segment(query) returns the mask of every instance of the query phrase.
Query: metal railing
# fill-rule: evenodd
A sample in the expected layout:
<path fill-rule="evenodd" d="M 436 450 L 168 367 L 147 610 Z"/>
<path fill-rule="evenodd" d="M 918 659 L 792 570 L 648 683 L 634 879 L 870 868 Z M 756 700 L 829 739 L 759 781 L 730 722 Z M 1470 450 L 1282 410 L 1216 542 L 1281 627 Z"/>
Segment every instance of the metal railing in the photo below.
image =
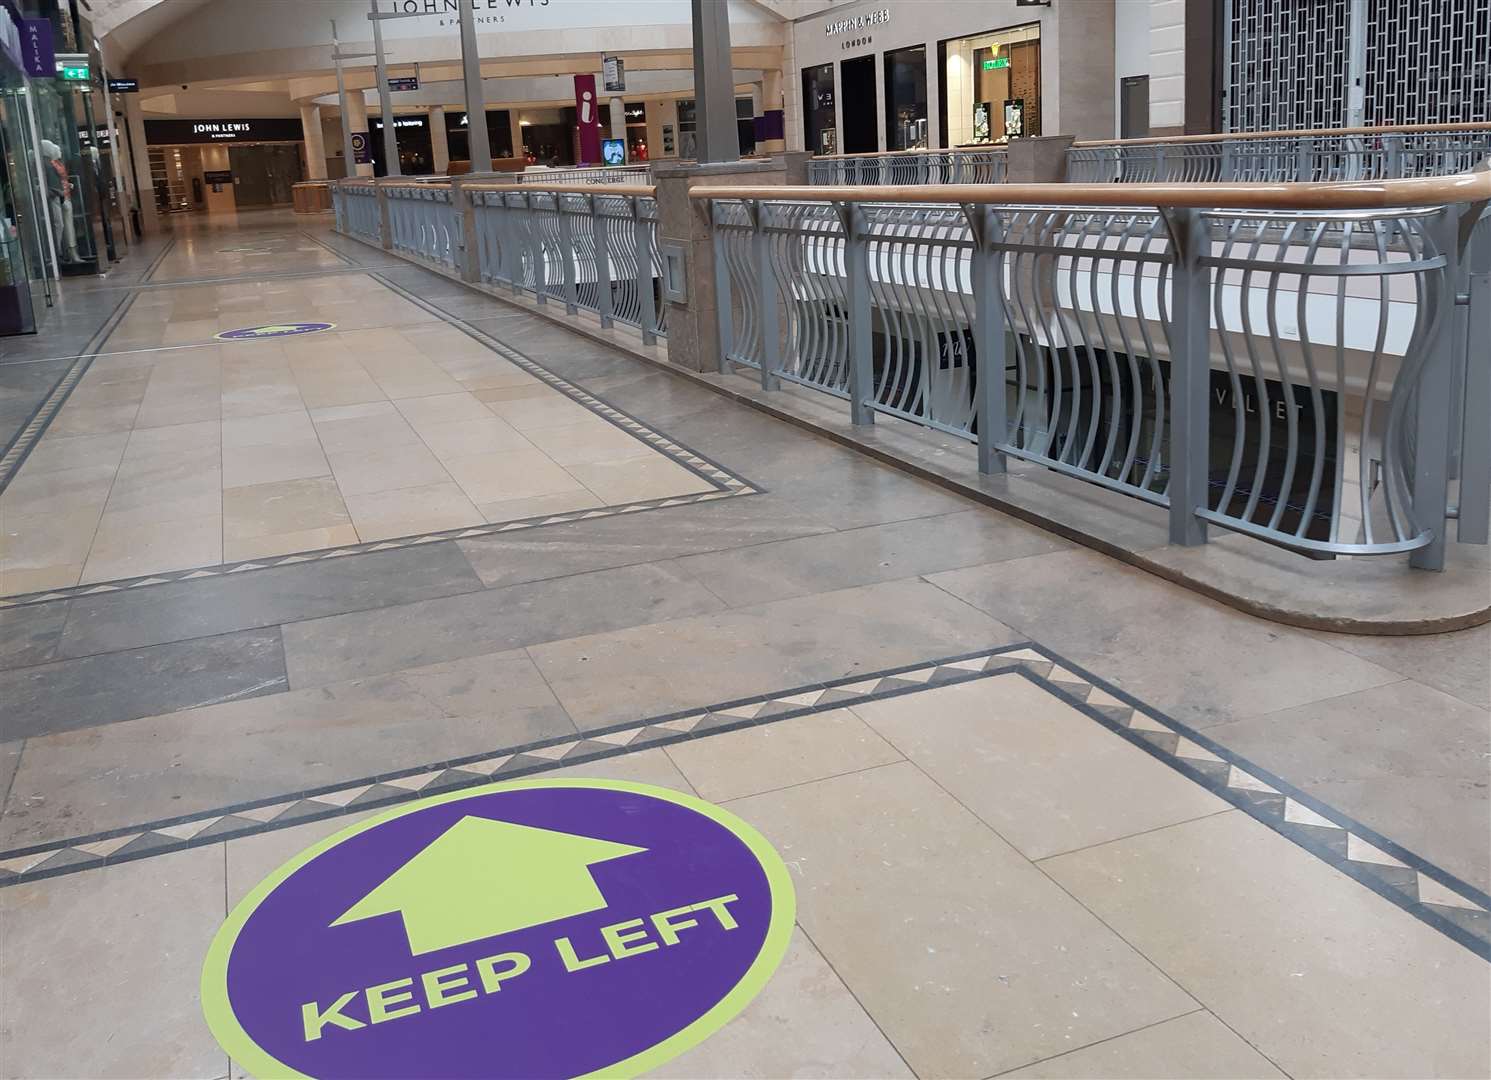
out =
<path fill-rule="evenodd" d="M 450 185 L 432 184 L 386 184 L 380 186 L 388 199 L 388 220 L 392 250 L 434 262 L 450 270 L 458 269 L 457 253 L 460 245 L 461 227 L 458 217 L 453 211 Z"/>
<path fill-rule="evenodd" d="M 813 158 L 808 161 L 808 178 L 810 184 L 837 185 L 877 184 L 881 185 L 981 183 L 1001 183 L 1007 178 L 1007 151 L 1002 148 L 971 150 L 918 150 Z"/>
<path fill-rule="evenodd" d="M 552 299 L 564 304 L 570 314 L 582 309 L 596 313 L 605 327 L 617 322 L 640 328 L 645 343 L 666 335 L 666 306 L 660 302 L 661 262 L 657 238 L 657 207 L 650 188 L 615 193 L 524 185 L 520 187 L 470 188 L 475 215 L 481 281 L 532 294 L 541 305 Z"/>
<path fill-rule="evenodd" d="M 1491 124 L 1453 129 L 1418 129 L 1341 132 L 1326 131 L 1073 144 L 1067 155 L 1067 179 L 1073 182 L 1317 182 L 1449 175 L 1469 171 L 1491 156 Z"/>
<path fill-rule="evenodd" d="M 1204 543 L 1208 522 L 1314 556 L 1410 553 L 1414 566 L 1442 568 L 1448 518 L 1459 516 L 1459 540 L 1486 543 L 1491 485 L 1491 374 L 1491 224 L 1480 217 L 1491 194 L 1491 174 L 1367 185 L 1130 187 L 1118 206 L 1113 187 L 1065 185 L 909 189 L 884 196 L 850 188 L 696 188 L 690 196 L 712 203 L 721 346 L 727 364 L 752 367 L 767 390 L 792 381 L 847 400 L 856 424 L 887 414 L 975 441 L 981 471 L 1003 471 L 1008 458 L 1027 461 L 1169 509 L 1172 542 Z M 1448 503 L 1452 479 L 1458 479 L 1459 506 Z"/>
<path fill-rule="evenodd" d="M 535 169 L 511 174 L 516 182 L 524 184 L 558 185 L 565 184 L 651 184 L 651 166 L 647 164 L 613 166 Z"/>
<path fill-rule="evenodd" d="M 381 242 L 380 213 L 375 186 L 371 183 L 364 185 L 343 181 L 333 187 L 333 203 L 337 230 L 341 232 L 374 244 Z"/>

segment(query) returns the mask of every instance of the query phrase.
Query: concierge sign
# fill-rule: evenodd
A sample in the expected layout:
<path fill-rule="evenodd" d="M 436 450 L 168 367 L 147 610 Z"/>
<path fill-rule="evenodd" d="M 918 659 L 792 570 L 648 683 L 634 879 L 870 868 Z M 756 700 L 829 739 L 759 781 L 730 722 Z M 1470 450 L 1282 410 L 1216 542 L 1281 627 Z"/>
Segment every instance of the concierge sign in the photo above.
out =
<path fill-rule="evenodd" d="M 200 119 L 177 119 L 145 120 L 146 139 L 149 145 L 174 145 L 199 143 L 246 142 L 286 142 L 303 140 L 303 130 L 299 118 L 204 118 Z"/>
<path fill-rule="evenodd" d="M 769 979 L 785 952 L 796 912 L 790 879 L 778 855 L 754 829 L 720 807 L 665 789 L 621 781 L 521 780 L 434 796 L 360 822 L 302 852 L 255 887 L 231 913 L 209 949 L 202 976 L 202 1003 L 211 1030 L 232 1058 L 256 1076 L 360 1077 L 461 1076 L 520 1077 L 632 1076 L 659 1065 L 701 1041 L 740 1012 Z"/>

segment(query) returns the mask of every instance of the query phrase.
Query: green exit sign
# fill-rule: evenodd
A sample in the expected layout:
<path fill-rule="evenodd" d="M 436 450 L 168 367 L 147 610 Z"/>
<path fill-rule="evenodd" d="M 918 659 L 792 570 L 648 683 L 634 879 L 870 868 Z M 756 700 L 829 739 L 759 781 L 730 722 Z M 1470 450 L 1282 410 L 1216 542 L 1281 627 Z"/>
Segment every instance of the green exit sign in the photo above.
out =
<path fill-rule="evenodd" d="M 1009 67 L 1010 63 L 1009 57 L 995 57 L 997 58 L 987 59 L 982 62 L 982 69 L 987 70 L 1005 69 Z"/>
<path fill-rule="evenodd" d="M 58 77 L 65 81 L 88 82 L 91 78 L 90 68 L 86 65 L 65 65 L 58 68 Z"/>

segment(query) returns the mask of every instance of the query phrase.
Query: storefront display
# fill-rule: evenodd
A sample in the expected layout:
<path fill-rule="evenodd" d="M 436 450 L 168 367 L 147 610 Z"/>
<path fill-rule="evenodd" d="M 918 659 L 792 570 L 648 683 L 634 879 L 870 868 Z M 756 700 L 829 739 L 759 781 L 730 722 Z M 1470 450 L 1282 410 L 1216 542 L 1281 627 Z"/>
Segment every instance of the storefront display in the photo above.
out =
<path fill-rule="evenodd" d="M 1009 138 L 1041 135 L 1040 86 L 1040 27 L 1033 24 L 945 40 L 939 43 L 939 67 L 943 75 L 941 86 L 944 130 L 948 146 L 1003 142 Z"/>
<path fill-rule="evenodd" d="M 830 63 L 803 69 L 802 73 L 803 95 L 804 145 L 807 150 L 817 155 L 830 155 L 838 153 L 837 128 L 835 101 L 834 66 Z"/>
<path fill-rule="evenodd" d="M 46 203 L 34 131 L 26 106 L 28 83 L 18 54 L 0 47 L 0 335 L 35 332 L 54 296 L 54 270 L 45 222 Z M 0 7 L 0 19 L 16 26 L 7 7 Z"/>

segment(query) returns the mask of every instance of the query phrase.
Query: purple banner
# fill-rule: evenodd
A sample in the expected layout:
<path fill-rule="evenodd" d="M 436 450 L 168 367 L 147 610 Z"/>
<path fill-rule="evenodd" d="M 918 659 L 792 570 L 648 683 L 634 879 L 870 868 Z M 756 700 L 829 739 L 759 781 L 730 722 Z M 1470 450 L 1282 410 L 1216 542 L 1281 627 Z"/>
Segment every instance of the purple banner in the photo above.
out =
<path fill-rule="evenodd" d="M 22 57 L 26 73 L 30 76 L 52 78 L 56 77 L 55 54 L 52 25 L 48 19 L 23 19 L 20 24 Z"/>
<path fill-rule="evenodd" d="M 580 164 L 602 164 L 601 139 L 599 123 L 599 109 L 594 74 L 574 76 L 577 125 L 579 138 Z"/>

